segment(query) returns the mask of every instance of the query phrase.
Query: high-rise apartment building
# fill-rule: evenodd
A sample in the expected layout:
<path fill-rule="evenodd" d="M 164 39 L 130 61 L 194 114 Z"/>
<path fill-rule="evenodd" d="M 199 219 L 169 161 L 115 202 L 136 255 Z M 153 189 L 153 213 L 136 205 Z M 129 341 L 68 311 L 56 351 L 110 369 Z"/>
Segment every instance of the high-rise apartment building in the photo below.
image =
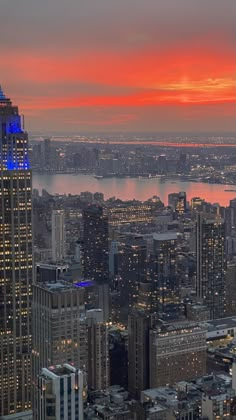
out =
<path fill-rule="evenodd" d="M 196 228 L 196 261 L 197 265 L 196 272 L 196 284 L 197 296 L 209 307 L 211 320 L 221 318 L 224 316 L 225 308 L 225 272 L 226 268 L 225 247 L 225 232 L 223 220 L 217 217 L 213 218 L 212 215 L 208 219 L 207 215 L 199 214 L 197 219 Z"/>
<path fill-rule="evenodd" d="M 49 366 L 67 363 L 71 363 L 76 367 L 87 371 L 87 334 L 86 325 L 80 325 L 81 308 L 83 301 L 83 289 L 72 285 L 66 282 L 58 282 L 54 283 L 33 285 L 32 325 L 33 337 L 32 364 L 33 397 L 36 395 L 37 382 L 37 378 L 40 373 L 42 368 L 48 368 Z M 42 419 L 37 417 L 38 409 L 35 398 L 33 398 L 34 419 L 40 420 Z"/>
<path fill-rule="evenodd" d="M 148 313 L 158 313 L 159 306 L 158 297 L 158 291 L 157 282 L 150 279 L 146 281 L 144 281 L 139 283 L 137 300 L 133 306 L 137 309 L 146 311 Z"/>
<path fill-rule="evenodd" d="M 149 333 L 152 326 L 152 316 L 144 311 L 139 311 L 135 310 L 130 313 L 128 319 L 128 387 L 129 391 L 133 397 L 138 398 L 140 397 L 140 393 L 145 389 L 149 388 Z"/>
<path fill-rule="evenodd" d="M 28 156 L 28 137 L 24 129 L 21 117 L 18 112 L 18 107 L 13 105 L 10 99 L 6 97 L 0 86 L 0 417 L 29 409 L 31 405 L 30 389 L 31 385 L 31 327 L 30 323 L 31 311 L 32 256 L 31 171 Z"/>
<path fill-rule="evenodd" d="M 61 262 L 64 260 L 65 256 L 65 228 L 64 215 L 64 211 L 62 210 L 54 210 L 52 213 L 52 258 L 54 262 Z"/>
<path fill-rule="evenodd" d="M 164 233 L 153 234 L 153 242 L 154 262 L 153 273 L 156 278 L 158 294 L 159 312 L 160 316 L 168 315 L 168 317 L 175 318 L 177 313 L 178 313 L 180 300 L 179 299 L 179 278 L 177 266 L 178 246 L 178 238 L 176 232 L 168 232 Z"/>
<path fill-rule="evenodd" d="M 88 279 L 94 280 L 100 282 L 107 281 L 109 276 L 109 259 L 108 236 L 108 218 L 104 215 L 103 208 L 101 207 L 91 205 L 86 208 L 83 212 L 84 235 L 83 239 L 84 249 L 84 277 Z"/>
<path fill-rule="evenodd" d="M 83 289 L 62 281 L 54 283 L 49 283 L 33 285 L 32 325 L 33 331 L 33 378 L 34 382 L 43 367 L 66 363 L 73 363 L 76 367 L 85 368 L 81 359 L 81 353 L 79 336 L 80 332 L 80 314 L 83 301 Z"/>
<path fill-rule="evenodd" d="M 230 199 L 230 203 L 229 207 L 226 207 L 225 210 L 224 220 L 225 220 L 226 235 L 231 235 L 235 236 L 236 228 L 236 199 L 232 199 L 231 201 Z"/>
<path fill-rule="evenodd" d="M 183 380 L 189 380 L 202 375 L 206 374 L 206 330 L 202 327 L 195 323 L 185 322 L 177 322 L 172 324 L 166 324 L 160 325 L 150 331 L 149 354 L 149 364 L 150 382 L 149 387 L 153 388 L 162 386 L 171 385 Z"/>
<path fill-rule="evenodd" d="M 225 277 L 225 283 L 226 303 L 226 312 L 225 316 L 229 317 L 230 316 L 235 316 L 236 314 L 236 263 L 233 261 L 227 264 L 227 269 Z"/>
<path fill-rule="evenodd" d="M 109 350 L 108 327 L 104 321 L 103 315 L 103 311 L 100 309 L 94 309 L 86 312 L 86 316 L 88 329 L 88 387 L 92 390 L 105 390 L 109 387 L 110 383 L 110 371 Z"/>
<path fill-rule="evenodd" d="M 129 238 L 120 243 L 119 249 L 118 260 L 119 285 L 120 299 L 121 306 L 120 311 L 121 321 L 127 323 L 128 317 L 128 311 L 133 307 L 137 300 L 139 288 L 139 283 L 146 281 L 147 269 L 147 245 L 145 241 L 138 236 L 137 237 Z"/>
<path fill-rule="evenodd" d="M 54 366 L 47 368 L 43 368 L 38 379 L 37 398 L 38 403 L 37 405 L 38 409 L 37 416 L 40 420 L 83 420 L 84 416 L 83 411 L 83 404 L 86 397 L 86 385 L 84 375 L 82 371 L 69 364 L 62 365 Z"/>

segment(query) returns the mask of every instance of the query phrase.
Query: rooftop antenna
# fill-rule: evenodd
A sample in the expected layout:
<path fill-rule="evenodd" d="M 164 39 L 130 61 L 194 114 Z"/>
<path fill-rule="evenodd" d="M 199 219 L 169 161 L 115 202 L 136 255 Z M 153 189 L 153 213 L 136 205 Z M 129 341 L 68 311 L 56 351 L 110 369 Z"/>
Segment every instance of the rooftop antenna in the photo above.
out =
<path fill-rule="evenodd" d="M 1 99 L 4 100 L 6 99 L 6 97 L 2 89 L 2 87 L 0 84 L 0 101 Z"/>

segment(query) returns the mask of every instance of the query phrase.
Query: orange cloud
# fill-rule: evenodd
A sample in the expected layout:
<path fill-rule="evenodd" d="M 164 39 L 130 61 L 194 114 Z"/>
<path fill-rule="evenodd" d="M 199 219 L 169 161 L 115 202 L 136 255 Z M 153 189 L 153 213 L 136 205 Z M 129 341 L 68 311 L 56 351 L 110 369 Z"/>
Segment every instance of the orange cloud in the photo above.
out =
<path fill-rule="evenodd" d="M 235 56 L 230 48 L 220 48 L 210 49 L 200 45 L 193 48 L 189 45 L 179 45 L 165 51 L 149 47 L 138 51 L 117 53 L 110 51 L 81 51 L 72 55 L 62 51 L 53 56 L 30 53 L 25 51 L 17 52 L 5 51 L 4 59 L 1 64 L 1 72 L 8 75 L 11 68 L 9 78 L 21 81 L 27 88 L 27 83 L 35 87 L 35 94 L 17 95 L 12 92 L 15 102 L 20 104 L 22 111 L 27 115 L 38 115 L 48 110 L 73 109 L 90 107 L 107 108 L 121 108 L 140 109 L 150 107 L 180 107 L 189 110 L 187 118 L 195 113 L 190 110 L 198 107 L 196 114 L 199 119 L 199 107 L 220 105 L 220 113 L 225 105 L 225 115 L 231 117 L 232 107 L 236 99 L 236 83 L 235 76 L 236 60 Z M 126 117 L 109 119 L 109 124 L 123 124 Z M 217 115 L 216 108 L 211 108 L 204 116 Z M 126 122 L 135 121 L 136 112 L 132 111 L 132 117 L 127 117 Z M 98 92 L 92 86 L 99 86 Z"/>

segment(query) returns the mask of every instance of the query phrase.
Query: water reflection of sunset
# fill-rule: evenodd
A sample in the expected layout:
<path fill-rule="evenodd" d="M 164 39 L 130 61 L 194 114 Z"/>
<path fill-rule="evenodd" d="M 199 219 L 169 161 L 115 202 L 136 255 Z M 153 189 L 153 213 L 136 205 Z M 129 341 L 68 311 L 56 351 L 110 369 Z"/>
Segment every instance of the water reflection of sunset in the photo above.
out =
<path fill-rule="evenodd" d="M 155 195 L 159 197 L 166 205 L 168 202 L 168 194 L 173 192 L 186 191 L 188 202 L 193 197 L 200 197 L 211 203 L 218 203 L 223 206 L 227 206 L 230 200 L 236 197 L 236 186 L 201 183 L 189 182 L 184 182 L 172 180 L 167 180 L 163 181 L 157 178 L 151 179 L 125 178 L 106 178 L 99 180 L 90 175 L 41 175 L 35 174 L 33 177 L 33 187 L 40 190 L 45 189 L 52 194 L 79 194 L 83 191 L 89 191 L 93 193 L 98 192 L 102 192 L 106 199 L 114 196 L 123 200 L 128 200 L 135 199 L 143 201 Z M 235 187 L 235 191 L 226 192 L 225 190 L 234 190 Z"/>

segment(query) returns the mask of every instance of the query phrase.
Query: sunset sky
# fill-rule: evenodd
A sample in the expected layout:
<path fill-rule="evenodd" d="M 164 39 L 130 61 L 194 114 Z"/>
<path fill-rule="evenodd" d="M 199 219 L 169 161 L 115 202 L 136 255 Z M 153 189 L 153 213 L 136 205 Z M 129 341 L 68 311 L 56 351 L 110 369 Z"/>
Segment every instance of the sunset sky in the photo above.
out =
<path fill-rule="evenodd" d="M 27 128 L 31 132 L 57 132 L 142 131 L 214 131 L 234 131 L 236 127 L 236 0 L 0 0 L 0 82 L 7 95 L 11 97 L 25 115 Z"/>

